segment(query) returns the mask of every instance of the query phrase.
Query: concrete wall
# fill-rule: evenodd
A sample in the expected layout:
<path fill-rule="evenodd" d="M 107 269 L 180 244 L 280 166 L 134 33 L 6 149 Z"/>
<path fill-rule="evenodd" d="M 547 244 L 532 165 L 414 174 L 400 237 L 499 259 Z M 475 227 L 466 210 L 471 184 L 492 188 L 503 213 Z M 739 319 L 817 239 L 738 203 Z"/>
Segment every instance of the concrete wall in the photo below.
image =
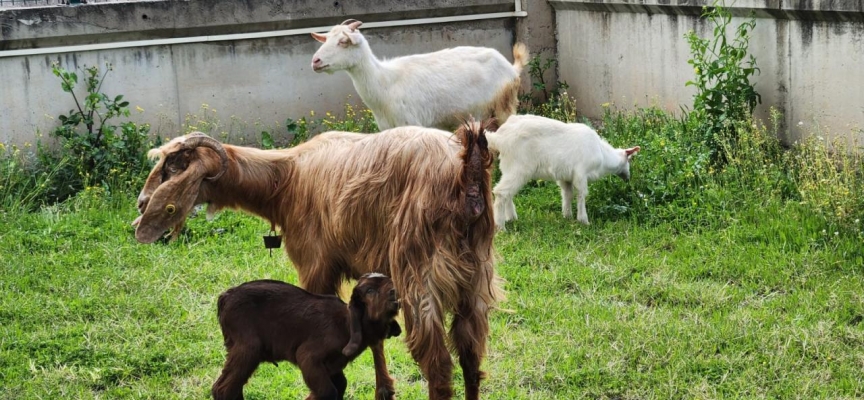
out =
<path fill-rule="evenodd" d="M 762 96 L 763 104 L 757 110 L 757 116 L 767 120 L 769 107 L 775 107 L 784 113 L 784 140 L 793 141 L 818 128 L 864 143 L 864 44 L 864 2 L 856 0 L 729 0 L 736 27 L 751 11 L 757 14 L 757 26 L 751 37 L 750 52 L 755 55 L 761 74 L 755 78 L 756 89 Z M 608 103 L 626 107 L 656 105 L 668 110 L 678 110 L 680 105 L 692 106 L 693 88 L 683 86 L 695 76 L 689 64 L 690 51 L 684 35 L 692 29 L 701 37 L 711 37 L 710 27 L 698 19 L 702 6 L 713 2 L 707 0 L 552 0 L 556 13 L 560 79 L 568 82 L 582 112 L 594 118 L 602 113 L 601 104 Z"/>
<path fill-rule="evenodd" d="M 33 142 L 37 131 L 45 134 L 59 123 L 52 118 L 73 108 L 72 98 L 61 91 L 59 79 L 51 74 L 51 63 L 57 61 L 68 70 L 109 63 L 115 68 L 105 80 L 103 91 L 110 95 L 121 94 L 144 113 L 133 111 L 133 120 L 152 123 L 154 131 L 163 136 L 176 136 L 188 115 L 218 119 L 236 142 L 244 133 L 255 137 L 264 128 L 284 137 L 284 119 L 305 116 L 314 110 L 320 117 L 326 110 L 340 113 L 349 95 L 359 102 L 349 77 L 343 71 L 332 75 L 314 73 L 310 68 L 311 58 L 319 45 L 307 34 L 256 39 L 165 45 L 145 45 L 140 47 L 21 56 L 5 56 L 3 51 L 163 38 L 259 32 L 333 25 L 351 17 L 367 22 L 514 11 L 513 0 L 428 0 L 409 2 L 389 0 L 343 1 L 210 0 L 206 1 L 159 1 L 0 11 L 0 142 Z M 494 47 L 511 59 L 516 17 L 387 28 L 362 28 L 374 52 L 381 58 L 432 51 L 461 44 Z"/>

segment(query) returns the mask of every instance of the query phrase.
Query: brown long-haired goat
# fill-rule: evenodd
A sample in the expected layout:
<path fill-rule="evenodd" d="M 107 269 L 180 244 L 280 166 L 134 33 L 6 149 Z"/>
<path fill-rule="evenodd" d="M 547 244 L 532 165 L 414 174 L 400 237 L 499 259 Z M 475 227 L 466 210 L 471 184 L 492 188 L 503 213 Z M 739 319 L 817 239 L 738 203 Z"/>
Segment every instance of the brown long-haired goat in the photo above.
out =
<path fill-rule="evenodd" d="M 430 128 L 398 127 L 372 135 L 340 132 L 323 133 L 296 147 L 279 150 L 265 150 L 227 145 L 198 133 L 175 139 L 150 153 L 160 158 L 139 195 L 140 218 L 135 237 L 144 244 L 157 240 L 168 228 L 180 226 L 196 204 L 209 203 L 208 213 L 225 207 L 246 210 L 282 228 L 286 252 L 297 270 L 302 287 L 314 293 L 335 295 L 343 280 L 358 278 L 369 271 L 390 275 L 402 299 L 407 345 L 428 381 L 430 399 L 452 398 L 452 362 L 447 345 L 457 353 L 463 372 L 467 399 L 477 399 L 483 374 L 480 369 L 488 334 L 488 313 L 503 296 L 494 267 L 492 243 L 495 230 L 491 204 L 490 173 L 491 159 L 484 133 L 488 125 L 474 122 L 463 125 L 455 134 Z M 377 399 L 393 398 L 393 380 L 385 374 L 376 374 Z M 377 371 L 387 371 L 382 345 L 372 346 Z M 449 331 L 445 325 L 447 313 L 453 316 Z"/>
<path fill-rule="evenodd" d="M 227 351 L 227 357 L 222 373 L 211 389 L 214 400 L 235 400 L 243 398 L 243 387 L 260 363 L 287 360 L 301 369 L 304 381 L 311 392 L 309 399 L 330 400 L 343 398 L 347 384 L 343 371 L 347 364 L 359 355 L 370 345 L 383 343 L 384 339 L 399 335 L 402 329 L 394 319 L 398 313 L 399 306 L 392 280 L 385 275 L 372 273 L 361 276 L 354 288 L 348 306 L 335 295 L 316 295 L 284 282 L 272 280 L 258 280 L 244 283 L 225 292 L 218 298 L 218 317 Z"/>

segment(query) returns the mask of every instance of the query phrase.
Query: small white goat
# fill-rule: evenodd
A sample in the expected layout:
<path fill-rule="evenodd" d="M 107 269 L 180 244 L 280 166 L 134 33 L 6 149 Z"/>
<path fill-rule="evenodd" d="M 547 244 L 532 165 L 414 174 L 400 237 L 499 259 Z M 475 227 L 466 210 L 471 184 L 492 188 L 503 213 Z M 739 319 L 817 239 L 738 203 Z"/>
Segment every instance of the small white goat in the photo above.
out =
<path fill-rule="evenodd" d="M 630 177 L 629 162 L 633 155 L 640 150 L 639 146 L 626 149 L 616 149 L 603 140 L 596 132 L 586 125 L 577 123 L 565 123 L 552 119 L 531 115 L 514 115 L 495 132 L 487 132 L 486 136 L 491 149 L 499 152 L 501 179 L 494 188 L 494 218 L 497 227 L 503 230 L 507 221 L 517 218 L 513 198 L 524 184 L 533 179 L 556 180 L 561 189 L 562 199 L 562 211 L 565 218 L 572 218 L 571 204 L 574 184 L 578 193 L 577 201 L 577 220 L 589 225 L 585 204 L 588 191 L 588 182 L 614 173 L 626 181 Z"/>
<path fill-rule="evenodd" d="M 432 127 L 451 131 L 470 116 L 480 120 L 494 116 L 500 124 L 516 111 L 521 72 L 528 59 L 528 53 L 524 44 L 518 43 L 513 47 L 514 61 L 511 65 L 502 54 L 491 48 L 462 46 L 425 54 L 410 55 L 387 60 L 379 60 L 372 52 L 367 41 L 358 29 L 362 22 L 348 19 L 325 34 L 312 33 L 312 37 L 323 43 L 313 57 L 312 64 L 313 71 L 332 73 L 343 69 L 350 75 L 357 93 L 372 112 L 380 130 L 409 125 Z"/>

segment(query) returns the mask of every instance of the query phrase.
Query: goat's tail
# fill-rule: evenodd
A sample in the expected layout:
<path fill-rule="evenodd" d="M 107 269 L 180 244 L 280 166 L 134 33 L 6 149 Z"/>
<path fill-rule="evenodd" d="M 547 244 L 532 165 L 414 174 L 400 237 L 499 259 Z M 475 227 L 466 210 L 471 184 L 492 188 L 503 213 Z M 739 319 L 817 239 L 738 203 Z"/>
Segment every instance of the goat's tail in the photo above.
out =
<path fill-rule="evenodd" d="M 453 226 L 454 231 L 460 232 L 464 245 L 460 258 L 472 264 L 474 273 L 472 280 L 474 286 L 472 292 L 478 301 L 475 307 L 488 311 L 504 300 L 505 294 L 502 288 L 502 279 L 495 273 L 493 243 L 495 228 L 492 205 L 491 170 L 493 159 L 485 133 L 498 130 L 498 121 L 492 118 L 480 123 L 473 121 L 465 123 L 456 133 L 464 146 L 460 155 L 462 160 L 462 170 L 460 174 L 460 180 L 462 184 L 462 192 L 457 198 L 462 202 L 456 206 L 461 206 L 464 213 L 461 226 Z M 485 333 L 489 326 L 478 327 Z M 485 322 L 485 318 L 481 318 Z"/>
<path fill-rule="evenodd" d="M 472 120 L 467 122 L 456 132 L 463 146 L 463 151 L 461 155 L 463 165 L 460 178 L 462 191 L 460 198 L 462 199 L 466 220 L 472 223 L 485 214 L 491 214 L 490 204 L 491 190 L 491 182 L 490 169 L 493 157 L 489 149 L 485 134 L 486 130 L 497 130 L 497 124 L 496 119 L 492 118 L 480 123 Z"/>
<path fill-rule="evenodd" d="M 526 46 L 522 43 L 516 43 L 513 48 L 513 66 L 516 72 L 515 78 L 508 82 L 504 83 L 496 95 L 490 105 L 490 115 L 497 119 L 497 124 L 504 124 L 510 116 L 516 113 L 519 101 L 519 92 L 521 85 L 521 74 L 525 66 L 529 60 L 529 54 Z"/>
<path fill-rule="evenodd" d="M 522 43 L 516 43 L 513 47 L 513 58 L 514 60 L 513 65 L 517 72 L 517 75 L 521 75 L 522 71 L 524 67 L 529 61 L 529 53 L 526 45 Z"/>
<path fill-rule="evenodd" d="M 217 316 L 220 320 L 225 310 L 226 304 L 234 289 L 229 289 L 221 294 L 218 298 L 217 303 Z"/>

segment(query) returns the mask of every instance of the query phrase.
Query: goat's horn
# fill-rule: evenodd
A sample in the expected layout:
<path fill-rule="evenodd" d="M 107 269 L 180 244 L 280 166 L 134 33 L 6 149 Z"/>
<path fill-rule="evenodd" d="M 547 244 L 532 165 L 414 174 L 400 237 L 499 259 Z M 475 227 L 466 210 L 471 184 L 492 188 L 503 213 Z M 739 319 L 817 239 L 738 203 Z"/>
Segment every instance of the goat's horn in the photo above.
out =
<path fill-rule="evenodd" d="M 362 22 L 354 19 L 349 19 L 340 24 L 341 25 L 346 25 L 350 28 L 352 32 L 354 31 L 362 25 Z"/>
<path fill-rule="evenodd" d="M 217 179 L 222 176 L 227 169 L 228 157 L 224 147 L 216 140 L 200 132 L 194 132 L 186 136 L 187 138 L 184 143 L 184 147 L 189 148 L 193 148 L 201 146 L 209 148 L 217 152 L 220 156 L 222 167 L 219 173 L 211 177 L 205 178 L 212 181 Z"/>

